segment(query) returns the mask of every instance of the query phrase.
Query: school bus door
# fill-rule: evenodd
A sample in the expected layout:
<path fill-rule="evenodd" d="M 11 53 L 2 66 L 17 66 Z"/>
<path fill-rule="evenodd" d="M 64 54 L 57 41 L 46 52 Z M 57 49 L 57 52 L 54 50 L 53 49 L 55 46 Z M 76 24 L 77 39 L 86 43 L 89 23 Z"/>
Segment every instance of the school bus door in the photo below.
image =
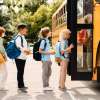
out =
<path fill-rule="evenodd" d="M 68 13 L 67 18 L 68 16 L 67 21 L 68 22 L 67 25 L 70 30 L 71 30 L 72 34 L 72 36 L 70 40 L 70 43 L 73 43 L 75 46 L 73 50 L 72 51 L 70 63 L 71 71 L 72 71 L 71 76 L 72 80 L 92 80 L 93 70 L 93 60 L 92 62 L 93 58 L 93 23 L 92 19 L 93 15 L 93 4 L 92 0 L 68 0 L 67 5 L 67 15 Z"/>

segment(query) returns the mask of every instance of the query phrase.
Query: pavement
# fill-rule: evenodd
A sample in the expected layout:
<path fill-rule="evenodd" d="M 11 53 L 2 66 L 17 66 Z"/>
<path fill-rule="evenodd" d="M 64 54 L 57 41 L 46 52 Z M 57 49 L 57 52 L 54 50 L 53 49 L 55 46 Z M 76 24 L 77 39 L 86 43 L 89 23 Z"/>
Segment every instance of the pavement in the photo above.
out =
<path fill-rule="evenodd" d="M 25 94 L 25 93 L 18 92 L 17 88 L 16 73 L 16 67 L 14 61 L 10 60 L 7 62 L 8 76 L 7 80 L 6 87 L 8 90 L 9 91 L 0 91 L 0 100 L 100 100 L 100 88 L 96 82 L 88 81 L 71 81 L 70 76 L 67 76 L 66 84 L 67 88 L 67 91 L 65 92 L 60 91 L 58 88 L 59 76 L 59 72 L 60 68 L 54 61 L 53 56 L 52 59 L 53 62 L 52 67 L 52 75 L 50 81 L 50 86 L 52 87 L 53 91 L 50 91 L 44 92 L 42 86 L 42 75 L 41 62 L 37 62 L 32 59 L 32 56 L 29 56 L 26 63 L 25 76 L 24 74 L 25 84 L 29 87 L 28 91 L 29 92 Z"/>

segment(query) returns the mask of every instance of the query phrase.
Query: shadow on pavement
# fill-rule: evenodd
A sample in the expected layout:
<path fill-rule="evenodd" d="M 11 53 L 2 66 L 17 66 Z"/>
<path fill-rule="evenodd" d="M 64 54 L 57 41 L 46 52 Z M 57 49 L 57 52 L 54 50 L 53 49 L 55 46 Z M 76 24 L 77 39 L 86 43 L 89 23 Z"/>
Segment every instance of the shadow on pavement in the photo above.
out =
<path fill-rule="evenodd" d="M 72 99 L 68 93 L 69 92 L 62 92 L 62 93 L 57 95 L 56 93 L 52 92 L 44 92 L 46 93 L 42 94 L 36 96 L 36 100 L 72 100 Z M 58 95 L 59 95 L 59 96 L 58 97 Z"/>
<path fill-rule="evenodd" d="M 22 93 L 18 93 L 20 94 L 17 94 L 13 96 L 8 97 L 6 100 L 29 100 L 33 98 L 30 96 L 30 95 Z"/>
<path fill-rule="evenodd" d="M 72 100 L 72 99 L 68 92 L 65 92 L 60 95 L 61 100 Z"/>
<path fill-rule="evenodd" d="M 78 86 L 80 87 L 76 87 L 69 89 L 70 92 L 71 90 L 73 95 L 76 99 L 77 100 L 100 100 L 100 84 L 96 83 L 98 82 L 92 81 L 90 82 L 81 82 L 85 85 L 82 87 Z"/>
<path fill-rule="evenodd" d="M 7 92 L 5 91 L 0 91 L 0 100 L 2 100 L 7 94 Z"/>
<path fill-rule="evenodd" d="M 83 82 L 83 84 L 85 84 L 87 88 L 91 88 L 92 90 L 97 92 L 100 93 L 100 83 L 99 83 L 96 81 L 90 81 L 90 83 L 89 81 L 87 85 L 87 82 Z"/>
<path fill-rule="evenodd" d="M 44 92 L 44 94 L 41 94 L 36 96 L 36 100 L 60 100 L 62 99 L 58 99 L 55 95 L 54 92 Z"/>

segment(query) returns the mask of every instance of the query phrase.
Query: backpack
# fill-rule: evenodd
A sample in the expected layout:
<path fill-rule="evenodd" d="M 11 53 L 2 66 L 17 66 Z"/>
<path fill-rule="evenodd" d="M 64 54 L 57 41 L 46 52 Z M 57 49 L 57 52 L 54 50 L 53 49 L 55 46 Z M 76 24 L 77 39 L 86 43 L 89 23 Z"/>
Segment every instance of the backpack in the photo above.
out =
<path fill-rule="evenodd" d="M 11 59 L 16 59 L 19 55 L 20 57 L 21 51 L 16 45 L 16 39 L 19 37 L 21 37 L 21 44 L 23 48 L 23 41 L 22 37 L 18 35 L 19 36 L 17 36 L 10 41 L 7 46 L 6 49 L 7 56 Z"/>
<path fill-rule="evenodd" d="M 35 43 L 33 47 L 33 58 L 37 61 L 41 61 L 42 55 L 41 57 L 41 53 L 39 53 L 39 48 L 42 40 L 44 40 L 45 42 L 44 49 L 42 50 L 45 50 L 47 44 L 46 41 L 45 39 L 41 39 Z"/>
<path fill-rule="evenodd" d="M 58 41 L 55 46 L 55 51 L 56 51 L 55 56 L 55 60 L 57 63 L 59 67 L 60 65 L 60 64 L 62 60 L 61 61 L 61 56 L 64 56 L 62 55 L 61 54 L 60 41 Z M 69 64 L 67 68 L 67 74 L 70 76 L 72 72 L 72 68 L 71 63 L 69 60 Z"/>
<path fill-rule="evenodd" d="M 60 45 L 60 41 L 58 41 L 55 46 L 55 52 L 56 50 L 55 56 L 55 60 L 58 64 L 59 66 L 61 61 L 62 61 L 61 58 L 61 50 Z"/>

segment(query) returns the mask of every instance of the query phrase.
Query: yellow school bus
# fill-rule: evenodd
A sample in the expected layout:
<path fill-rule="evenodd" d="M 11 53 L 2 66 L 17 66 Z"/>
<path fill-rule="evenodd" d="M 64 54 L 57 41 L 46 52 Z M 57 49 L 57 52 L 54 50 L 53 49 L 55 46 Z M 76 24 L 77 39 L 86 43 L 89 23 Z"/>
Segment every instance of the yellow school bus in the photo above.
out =
<path fill-rule="evenodd" d="M 67 16 L 67 10 L 66 6 L 67 0 L 65 0 L 63 3 L 53 15 L 52 18 L 52 34 L 53 32 L 52 37 L 52 44 L 55 45 L 55 44 L 59 39 L 59 33 L 64 29 L 66 29 L 67 25 L 67 20 L 66 22 Z"/>
<path fill-rule="evenodd" d="M 100 67 L 100 0 L 94 0 L 94 4 L 93 15 L 93 66 L 94 70 L 97 69 L 99 70 L 98 67 Z M 94 73 L 93 76 L 93 80 L 97 80 L 97 70 L 96 71 L 95 75 Z"/>
<path fill-rule="evenodd" d="M 86 24 L 84 21 L 85 20 L 83 19 L 87 17 L 87 15 L 90 16 L 92 15 L 92 19 L 93 27 L 91 30 L 93 30 L 92 35 L 92 47 L 93 47 L 91 51 L 92 53 L 92 54 L 91 58 L 89 53 L 88 57 L 89 55 L 88 59 L 92 58 L 92 60 L 90 60 L 94 63 L 92 63 L 89 61 L 87 61 L 89 65 L 90 62 L 92 66 L 92 78 L 90 79 L 95 80 L 100 80 L 100 75 L 99 77 L 100 73 L 100 0 L 81 0 L 76 0 L 76 2 L 80 1 L 79 4 L 80 6 L 82 3 L 82 1 L 84 2 L 85 1 L 93 1 L 91 2 L 92 4 L 92 13 L 90 14 L 87 14 L 85 17 L 83 17 L 82 13 L 81 12 L 82 9 L 80 8 L 81 6 L 78 8 L 81 9 L 80 12 L 81 13 L 76 15 L 78 15 L 77 19 L 77 23 Z M 68 23 L 67 22 L 67 4 L 68 6 L 67 1 L 69 0 L 65 0 L 53 15 L 52 18 L 52 43 L 54 46 L 59 39 L 59 35 L 62 30 L 67 28 Z M 83 50 L 82 46 L 84 45 L 80 46 L 79 44 L 79 51 L 83 51 Z M 81 52 L 81 53 L 78 54 L 83 55 L 85 54 Z M 77 34 L 79 31 L 80 30 L 77 30 Z M 83 62 L 85 61 L 81 62 L 81 63 L 85 63 Z M 83 9 L 84 11 L 84 8 Z"/>
<path fill-rule="evenodd" d="M 52 37 L 52 44 L 55 45 L 55 44 L 59 39 L 59 35 L 61 31 L 67 28 L 67 0 L 64 0 L 64 1 L 54 14 L 53 13 L 52 20 L 52 34 L 53 32 Z M 79 23 L 80 22 L 83 22 L 82 16 L 81 14 L 78 18 Z"/>

